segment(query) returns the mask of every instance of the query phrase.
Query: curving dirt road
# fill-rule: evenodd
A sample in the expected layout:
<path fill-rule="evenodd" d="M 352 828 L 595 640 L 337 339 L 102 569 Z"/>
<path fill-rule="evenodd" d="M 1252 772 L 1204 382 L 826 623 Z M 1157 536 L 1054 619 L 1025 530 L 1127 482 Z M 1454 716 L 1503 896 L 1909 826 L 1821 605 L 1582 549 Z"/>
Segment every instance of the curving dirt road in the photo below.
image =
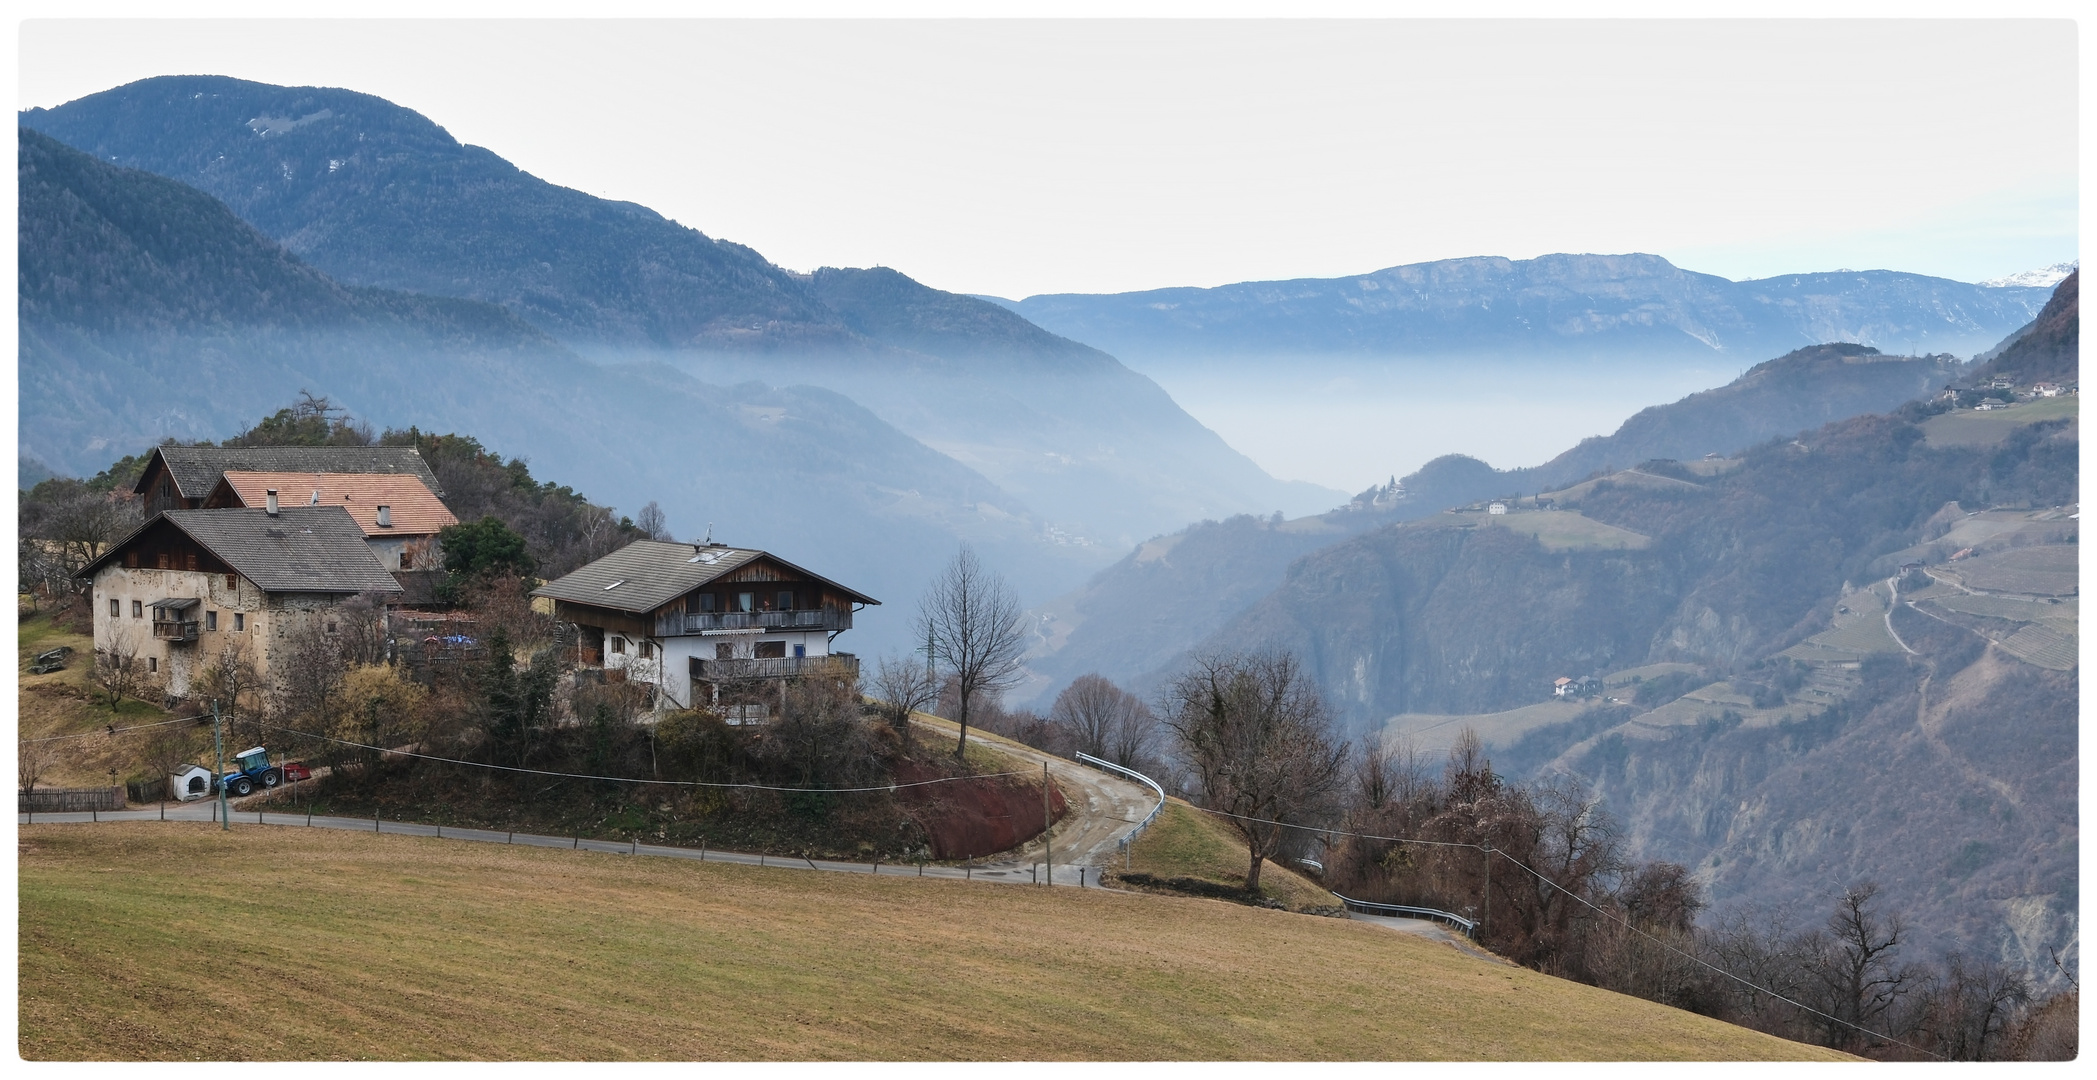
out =
<path fill-rule="evenodd" d="M 972 727 L 967 737 L 995 746 L 1000 753 L 1036 768 L 1045 762 L 1068 803 L 1069 813 L 1051 829 L 1051 858 L 1054 884 L 1081 884 L 1097 884 L 1097 869 L 1111 865 L 1119 856 L 1118 841 L 1147 816 L 1158 802 L 1152 789 Z M 1042 862 L 1042 846 L 1038 839 L 1022 847 L 975 863 L 974 875 L 995 879 L 1033 881 Z M 951 738 L 959 732 L 957 723 L 919 713 L 913 720 L 920 727 Z"/>

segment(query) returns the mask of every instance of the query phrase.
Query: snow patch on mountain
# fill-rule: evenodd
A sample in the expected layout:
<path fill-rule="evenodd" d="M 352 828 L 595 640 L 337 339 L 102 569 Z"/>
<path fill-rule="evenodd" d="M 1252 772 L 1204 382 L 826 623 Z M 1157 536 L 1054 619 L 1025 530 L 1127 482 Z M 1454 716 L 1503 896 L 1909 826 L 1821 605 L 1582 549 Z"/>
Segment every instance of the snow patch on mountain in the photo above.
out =
<path fill-rule="evenodd" d="M 2079 260 L 2075 262 L 2059 263 L 2040 269 L 2030 270 L 1978 283 L 1985 287 L 2052 287 L 2074 272 L 2079 266 Z"/>

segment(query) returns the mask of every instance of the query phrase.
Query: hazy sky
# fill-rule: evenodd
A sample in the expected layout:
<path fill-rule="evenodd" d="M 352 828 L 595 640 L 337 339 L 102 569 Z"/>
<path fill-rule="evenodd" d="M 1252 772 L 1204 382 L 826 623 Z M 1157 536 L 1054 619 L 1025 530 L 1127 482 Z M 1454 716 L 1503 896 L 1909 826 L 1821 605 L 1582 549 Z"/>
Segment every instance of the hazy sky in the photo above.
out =
<path fill-rule="evenodd" d="M 215 73 L 276 83 L 341 86 L 386 97 L 552 182 L 642 204 L 791 267 L 890 265 L 939 288 L 1014 296 L 1342 274 L 1465 255 L 1645 251 L 1734 279 L 1813 269 L 1887 267 L 1974 281 L 2077 257 L 2077 52 L 2070 21 L 1766 22 L 1161 21 L 613 22 L 28 21 L 20 28 L 20 104 L 52 105 L 152 74 Z"/>

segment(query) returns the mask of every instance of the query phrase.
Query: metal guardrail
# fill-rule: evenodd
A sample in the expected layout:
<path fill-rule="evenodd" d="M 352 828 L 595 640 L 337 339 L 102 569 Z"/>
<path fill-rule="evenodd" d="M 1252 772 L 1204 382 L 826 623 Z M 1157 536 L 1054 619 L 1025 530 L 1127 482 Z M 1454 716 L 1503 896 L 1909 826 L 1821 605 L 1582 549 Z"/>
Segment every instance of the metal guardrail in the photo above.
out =
<path fill-rule="evenodd" d="M 1112 762 L 1098 758 L 1080 751 L 1075 754 L 1076 759 L 1081 763 L 1120 774 L 1150 787 L 1158 796 L 1158 803 L 1146 817 L 1129 833 L 1118 841 L 1118 847 L 1126 853 L 1134 839 L 1141 835 L 1162 811 L 1166 803 L 1166 797 L 1160 785 L 1147 776 Z"/>
<path fill-rule="evenodd" d="M 1420 907 L 1355 900 L 1333 892 L 1347 910 L 1365 914 L 1391 917 L 1422 918 L 1449 923 L 1463 930 L 1467 937 L 1476 937 L 1476 922 L 1453 913 Z"/>

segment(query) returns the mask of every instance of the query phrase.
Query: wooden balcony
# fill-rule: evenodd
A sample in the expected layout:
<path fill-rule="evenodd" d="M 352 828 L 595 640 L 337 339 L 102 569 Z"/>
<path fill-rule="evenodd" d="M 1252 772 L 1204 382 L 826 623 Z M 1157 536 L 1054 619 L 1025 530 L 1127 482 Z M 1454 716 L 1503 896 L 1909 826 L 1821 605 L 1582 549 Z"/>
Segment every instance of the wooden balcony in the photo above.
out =
<path fill-rule="evenodd" d="M 835 653 L 823 656 L 719 660 L 693 659 L 692 674 L 697 681 L 716 683 L 740 680 L 791 678 L 805 676 L 826 676 L 856 678 L 859 672 L 859 661 L 855 654 Z"/>
<path fill-rule="evenodd" d="M 200 623 L 196 620 L 163 620 L 155 619 L 152 624 L 154 639 L 172 642 L 195 642 L 199 637 Z"/>
<path fill-rule="evenodd" d="M 768 611 L 691 613 L 659 619 L 657 636 L 664 637 L 728 631 L 818 631 L 835 632 L 852 629 L 852 613 L 848 608 Z"/>

